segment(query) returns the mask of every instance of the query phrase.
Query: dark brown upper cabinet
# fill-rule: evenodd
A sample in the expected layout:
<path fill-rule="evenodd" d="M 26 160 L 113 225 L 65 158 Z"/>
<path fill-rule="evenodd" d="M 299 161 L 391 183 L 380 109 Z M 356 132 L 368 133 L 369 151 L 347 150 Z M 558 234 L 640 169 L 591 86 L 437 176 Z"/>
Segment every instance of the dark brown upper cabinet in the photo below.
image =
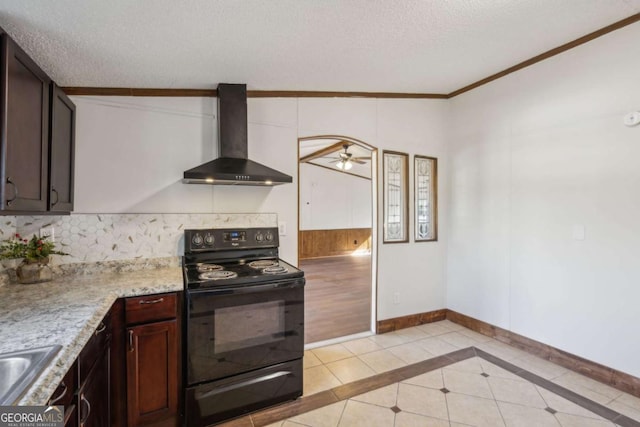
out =
<path fill-rule="evenodd" d="M 62 213 L 71 211 L 73 207 L 73 159 L 75 124 L 75 106 L 55 85 L 47 75 L 9 36 L 0 29 L 1 38 L 0 55 L 0 214 L 40 214 L 50 212 Z"/>
<path fill-rule="evenodd" d="M 55 83 L 51 85 L 50 143 L 49 148 L 50 153 L 49 174 L 48 210 L 58 212 L 69 212 L 73 210 L 74 178 L 75 129 L 75 105 Z"/>

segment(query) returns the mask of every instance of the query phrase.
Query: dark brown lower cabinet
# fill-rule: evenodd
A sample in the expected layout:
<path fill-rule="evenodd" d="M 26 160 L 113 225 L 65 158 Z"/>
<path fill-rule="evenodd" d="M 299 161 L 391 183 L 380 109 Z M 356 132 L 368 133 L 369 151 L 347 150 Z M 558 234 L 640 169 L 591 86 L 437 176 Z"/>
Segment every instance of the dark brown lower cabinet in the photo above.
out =
<path fill-rule="evenodd" d="M 109 312 L 94 332 L 74 363 L 48 401 L 48 405 L 61 405 L 65 407 L 64 427 L 110 427 L 110 356 L 111 352 L 110 348 L 112 332 L 111 312 Z"/>
<path fill-rule="evenodd" d="M 127 388 L 128 426 L 152 425 L 157 426 L 173 426 L 177 425 L 178 405 L 178 347 L 177 320 L 173 320 L 150 323 L 127 328 L 127 336 L 128 344 L 126 360 L 127 372 Z"/>
<path fill-rule="evenodd" d="M 110 427 L 110 419 L 109 358 L 109 350 L 107 349 L 100 357 L 94 366 L 87 379 L 80 389 L 78 395 L 78 414 L 80 427 Z"/>
<path fill-rule="evenodd" d="M 78 366 L 76 361 L 69 370 L 47 403 L 47 405 L 60 405 L 64 406 L 64 427 L 75 427 L 78 425 L 77 404 L 77 394 L 76 394 L 78 382 Z"/>
<path fill-rule="evenodd" d="M 73 406 L 69 408 L 69 411 L 65 410 L 65 420 L 64 427 L 78 427 L 78 422 L 77 407 L 78 406 L 74 405 Z"/>

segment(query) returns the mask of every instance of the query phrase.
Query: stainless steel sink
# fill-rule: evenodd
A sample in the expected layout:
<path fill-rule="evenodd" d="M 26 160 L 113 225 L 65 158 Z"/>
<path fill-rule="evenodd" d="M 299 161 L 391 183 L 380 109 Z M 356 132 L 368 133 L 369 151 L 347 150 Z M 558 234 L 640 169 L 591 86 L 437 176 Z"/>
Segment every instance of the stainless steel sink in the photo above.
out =
<path fill-rule="evenodd" d="M 9 405 L 14 404 L 17 400 L 26 390 L 43 370 L 51 359 L 60 349 L 60 345 L 50 346 L 30 349 L 8 353 L 0 354 L 0 405 Z"/>

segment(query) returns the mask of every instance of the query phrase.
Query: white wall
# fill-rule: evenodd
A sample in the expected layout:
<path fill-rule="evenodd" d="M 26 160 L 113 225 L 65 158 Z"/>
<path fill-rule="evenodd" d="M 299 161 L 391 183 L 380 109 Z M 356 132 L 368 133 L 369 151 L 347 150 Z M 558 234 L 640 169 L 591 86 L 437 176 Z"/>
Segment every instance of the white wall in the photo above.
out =
<path fill-rule="evenodd" d="M 319 230 L 357 228 L 372 228 L 372 181 L 367 179 L 305 163 L 300 165 L 300 230 Z"/>
<path fill-rule="evenodd" d="M 638 326 L 640 322 L 640 266 L 638 249 L 640 198 L 640 127 L 628 128 L 622 125 L 623 114 L 640 109 L 640 60 L 637 43 L 640 38 L 640 24 L 635 24 L 450 100 L 449 129 L 450 190 L 447 307 L 622 371 L 640 377 Z M 573 232 L 584 225 L 586 239 L 576 240 Z"/>
<path fill-rule="evenodd" d="M 215 98 L 199 98 L 73 97 L 78 111 L 76 137 L 76 213 L 241 213 L 248 212 L 277 213 L 279 221 L 286 222 L 288 234 L 280 239 L 280 256 L 294 263 L 297 259 L 298 199 L 297 169 L 298 137 L 331 134 L 344 135 L 361 140 L 378 148 L 439 157 L 440 174 L 447 173 L 444 136 L 446 100 L 386 100 L 350 98 L 301 99 L 289 98 L 253 98 L 248 100 L 249 142 L 249 157 L 294 177 L 294 184 L 269 188 L 224 186 L 186 185 L 181 183 L 183 171 L 216 157 Z M 440 242 L 380 245 L 378 264 L 378 318 L 383 319 L 443 308 L 445 300 L 445 233 L 440 233 Z M 441 196 L 439 208 L 441 227 L 446 226 L 447 208 L 445 199 Z M 439 179 L 441 195 L 446 188 L 446 179 Z M 391 303 L 395 292 L 400 293 L 398 305 Z M 377 167 L 382 170 L 382 160 Z"/>
<path fill-rule="evenodd" d="M 75 213 L 277 213 L 279 221 L 287 223 L 288 234 L 280 237 L 281 257 L 295 262 L 297 258 L 297 213 L 295 206 L 297 195 L 297 182 L 272 188 L 198 185 L 188 185 L 181 182 L 184 171 L 217 157 L 216 98 L 77 97 L 73 97 L 77 107 Z M 262 108 L 259 102 L 255 109 L 249 101 L 249 156 L 258 160 L 263 159 L 265 164 L 295 177 L 297 168 L 296 100 L 272 100 L 269 108 Z"/>

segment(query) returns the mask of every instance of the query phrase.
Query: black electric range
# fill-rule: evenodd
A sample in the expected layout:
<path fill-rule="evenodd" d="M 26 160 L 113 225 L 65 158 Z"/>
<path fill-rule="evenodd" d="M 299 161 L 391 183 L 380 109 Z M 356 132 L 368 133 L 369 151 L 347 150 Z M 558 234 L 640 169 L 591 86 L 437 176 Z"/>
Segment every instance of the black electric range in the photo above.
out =
<path fill-rule="evenodd" d="M 185 291 L 185 330 L 186 344 L 184 348 L 185 409 L 184 419 L 187 426 L 206 426 L 233 418 L 278 403 L 302 396 L 302 359 L 304 348 L 304 272 L 278 258 L 278 228 L 244 228 L 239 229 L 215 229 L 185 230 L 185 254 L 183 258 L 183 267 Z"/>

